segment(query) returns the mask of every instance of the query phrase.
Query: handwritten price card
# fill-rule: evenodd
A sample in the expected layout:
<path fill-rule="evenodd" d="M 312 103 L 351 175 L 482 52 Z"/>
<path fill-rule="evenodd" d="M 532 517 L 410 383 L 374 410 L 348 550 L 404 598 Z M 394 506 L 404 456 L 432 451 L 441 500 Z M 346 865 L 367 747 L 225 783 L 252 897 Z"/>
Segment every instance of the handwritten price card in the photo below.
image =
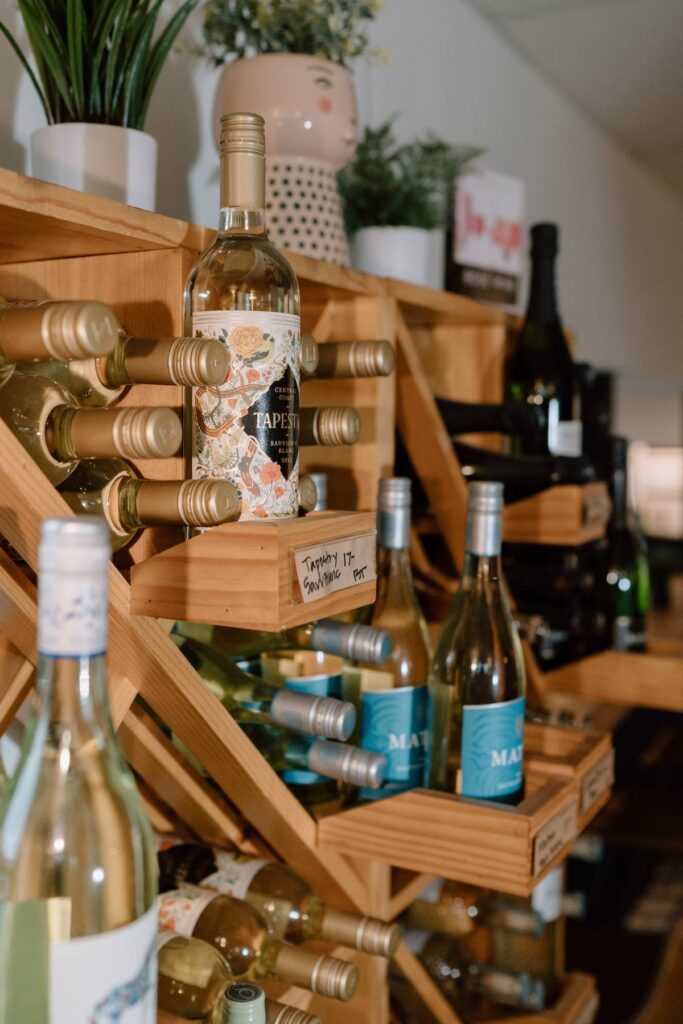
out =
<path fill-rule="evenodd" d="M 339 591 L 376 579 L 376 534 L 373 532 L 333 541 L 321 543 L 294 551 L 295 567 L 303 601 L 309 602 Z"/>

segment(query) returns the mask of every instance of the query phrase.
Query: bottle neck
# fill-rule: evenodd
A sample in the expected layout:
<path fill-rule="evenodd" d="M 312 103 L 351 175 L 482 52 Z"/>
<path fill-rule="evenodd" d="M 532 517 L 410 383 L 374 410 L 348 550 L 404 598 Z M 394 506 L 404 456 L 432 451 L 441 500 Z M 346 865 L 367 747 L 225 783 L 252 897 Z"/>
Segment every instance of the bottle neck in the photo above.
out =
<path fill-rule="evenodd" d="M 559 322 L 560 318 L 557 303 L 555 273 L 555 257 L 550 256 L 532 257 L 532 270 L 529 297 L 526 314 L 527 321 L 538 323 L 550 323 Z"/>
<path fill-rule="evenodd" d="M 219 218 L 219 234 L 240 235 L 266 235 L 265 200 L 265 156 L 254 153 L 229 152 L 221 155 L 221 208 Z"/>
<path fill-rule="evenodd" d="M 487 512 L 476 509 L 470 509 L 467 522 L 466 541 L 466 560 L 475 559 L 487 559 L 489 563 L 499 565 L 502 546 L 502 516 L 500 512 Z"/>
<path fill-rule="evenodd" d="M 112 733 L 113 729 L 109 714 L 106 683 L 107 679 L 105 656 L 73 658 L 54 658 L 40 655 L 38 667 L 38 688 L 40 700 L 40 715 L 44 722 L 49 723 L 47 738 L 50 746 L 72 749 L 81 747 L 90 740 Z"/>
<path fill-rule="evenodd" d="M 627 520 L 627 472 L 625 467 L 619 467 L 612 472 L 611 482 L 612 500 L 613 505 L 612 514 L 612 520 L 614 525 L 622 526 L 626 524 Z"/>
<path fill-rule="evenodd" d="M 218 231 L 219 235 L 228 235 L 267 236 L 265 208 L 222 207 L 220 211 Z"/>
<path fill-rule="evenodd" d="M 408 550 L 410 541 L 410 505 L 402 508 L 389 510 L 379 509 L 377 519 L 377 542 L 379 551 Z"/>

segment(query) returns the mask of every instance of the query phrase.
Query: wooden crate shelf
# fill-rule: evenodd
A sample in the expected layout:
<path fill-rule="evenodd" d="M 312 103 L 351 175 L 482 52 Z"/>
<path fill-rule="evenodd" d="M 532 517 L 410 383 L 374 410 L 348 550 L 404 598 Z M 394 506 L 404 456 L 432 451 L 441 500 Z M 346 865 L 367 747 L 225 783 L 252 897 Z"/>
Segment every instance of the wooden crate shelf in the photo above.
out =
<path fill-rule="evenodd" d="M 411 791 L 323 818 L 318 823 L 318 844 L 320 848 L 379 861 L 394 866 L 521 895 L 528 895 L 535 884 L 554 866 L 566 856 L 577 834 L 579 800 L 573 780 L 529 771 L 525 779 L 527 796 L 518 806 L 509 806 L 423 789 Z"/>
<path fill-rule="evenodd" d="M 561 485 L 550 488 L 532 497 L 507 505 L 504 512 L 503 531 L 504 540 L 508 542 L 556 545 L 579 546 L 604 536 L 609 518 L 611 506 L 606 483 L 595 482 L 582 485 Z"/>
<path fill-rule="evenodd" d="M 562 992 L 554 1006 L 541 1012 L 513 1016 L 516 1024 L 591 1024 L 595 1019 L 599 1005 L 599 998 L 594 978 L 582 973 L 569 973 L 565 980 Z M 509 1015 L 502 1017 L 488 1018 L 483 1024 L 507 1024 L 511 1019 Z"/>
<path fill-rule="evenodd" d="M 233 523 L 212 529 L 135 565 L 131 571 L 131 610 L 136 614 L 247 628 L 276 631 L 372 603 L 375 598 L 375 514 L 323 512 L 277 523 Z M 311 599 L 328 578 L 321 575 L 330 571 L 341 576 L 330 583 L 331 593 Z M 305 558 L 312 569 L 301 568 L 301 584 L 296 569 Z M 313 567 L 317 559 L 324 563 L 319 570 Z"/>
<path fill-rule="evenodd" d="M 549 672 L 543 677 L 544 687 L 549 693 L 569 694 L 591 701 L 634 707 L 646 707 L 674 711 L 683 711 L 683 658 L 613 651 L 605 651 Z"/>

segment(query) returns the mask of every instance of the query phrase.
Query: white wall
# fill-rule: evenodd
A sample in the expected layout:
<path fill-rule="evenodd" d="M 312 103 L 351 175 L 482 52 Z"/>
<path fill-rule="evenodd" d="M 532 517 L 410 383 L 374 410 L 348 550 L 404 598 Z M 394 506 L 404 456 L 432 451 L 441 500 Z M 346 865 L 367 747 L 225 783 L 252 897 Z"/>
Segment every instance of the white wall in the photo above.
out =
<path fill-rule="evenodd" d="M 389 0 L 372 29 L 373 43 L 390 51 L 389 65 L 356 69 L 361 122 L 376 123 L 397 112 L 397 135 L 406 140 L 429 129 L 452 141 L 480 144 L 487 149 L 486 165 L 520 177 L 526 182 L 528 220 L 555 219 L 561 224 L 560 300 L 566 321 L 578 332 L 578 355 L 601 366 L 626 370 L 630 381 L 642 374 L 653 379 L 648 386 L 657 390 L 656 377 L 666 377 L 655 436 L 646 438 L 659 443 L 680 440 L 680 400 L 675 381 L 683 381 L 683 203 L 563 96 L 463 0 Z M 146 126 L 158 137 L 160 146 L 159 210 L 209 224 L 215 223 L 218 199 L 217 160 L 211 136 L 211 109 L 217 73 L 188 53 L 174 54 L 163 74 Z M 0 164 L 23 171 L 30 132 L 43 123 L 40 108 L 6 44 L 0 40 Z M 11 0 L 0 0 L 0 13 L 10 25 L 17 20 Z M 621 428 L 629 431 L 628 402 L 620 403 Z M 650 420 L 637 419 L 637 431 L 642 437 Z"/>

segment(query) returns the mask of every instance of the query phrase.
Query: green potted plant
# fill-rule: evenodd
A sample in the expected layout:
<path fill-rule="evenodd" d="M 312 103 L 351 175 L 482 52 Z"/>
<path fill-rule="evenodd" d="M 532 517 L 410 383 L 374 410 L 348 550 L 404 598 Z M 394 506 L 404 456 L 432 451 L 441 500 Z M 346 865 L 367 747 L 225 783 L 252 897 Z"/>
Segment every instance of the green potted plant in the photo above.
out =
<path fill-rule="evenodd" d="M 335 172 L 351 158 L 356 144 L 356 103 L 348 62 L 370 51 L 366 28 L 380 8 L 380 0 L 208 0 L 204 8 L 205 52 L 217 66 L 225 65 L 217 89 L 214 120 L 217 132 L 221 116 L 228 111 L 247 110 L 261 114 L 266 122 L 268 168 L 267 189 L 270 233 L 278 244 L 296 251 L 344 263 L 349 261 Z"/>
<path fill-rule="evenodd" d="M 62 185 L 115 198 L 148 209 L 155 208 L 157 148 L 156 139 L 142 130 L 152 93 L 170 49 L 198 0 L 183 0 L 162 31 L 155 35 L 162 0 L 99 0 L 94 4 L 83 0 L 17 0 L 33 59 L 33 67 L 9 28 L 0 20 L 0 29 L 16 53 L 37 92 L 49 124 L 31 135 L 31 174 Z"/>
<path fill-rule="evenodd" d="M 436 287 L 443 287 L 443 236 L 455 180 L 484 151 L 471 146 L 453 146 L 431 135 L 407 144 L 397 145 L 393 130 L 393 121 L 389 120 L 377 128 L 366 128 L 357 148 L 354 158 L 338 176 L 347 230 L 351 239 L 352 263 L 359 269 L 382 276 L 393 277 Z"/>

